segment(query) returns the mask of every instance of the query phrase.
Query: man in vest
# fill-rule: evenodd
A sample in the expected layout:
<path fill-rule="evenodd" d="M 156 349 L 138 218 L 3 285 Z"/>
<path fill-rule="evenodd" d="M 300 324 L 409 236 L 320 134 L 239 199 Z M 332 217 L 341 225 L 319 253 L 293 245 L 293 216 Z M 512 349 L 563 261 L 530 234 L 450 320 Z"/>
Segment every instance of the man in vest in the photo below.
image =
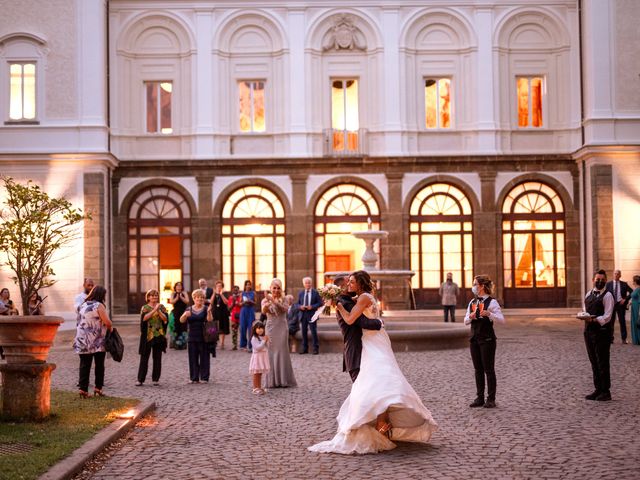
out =
<path fill-rule="evenodd" d="M 610 346 L 612 335 L 612 323 L 611 319 L 614 306 L 614 297 L 606 288 L 607 277 L 605 270 L 598 270 L 593 277 L 593 289 L 586 294 L 584 302 L 584 310 L 591 315 L 585 318 L 584 338 L 589 360 L 591 364 L 595 389 L 593 393 L 585 396 L 586 400 L 611 401 L 610 386 Z"/>

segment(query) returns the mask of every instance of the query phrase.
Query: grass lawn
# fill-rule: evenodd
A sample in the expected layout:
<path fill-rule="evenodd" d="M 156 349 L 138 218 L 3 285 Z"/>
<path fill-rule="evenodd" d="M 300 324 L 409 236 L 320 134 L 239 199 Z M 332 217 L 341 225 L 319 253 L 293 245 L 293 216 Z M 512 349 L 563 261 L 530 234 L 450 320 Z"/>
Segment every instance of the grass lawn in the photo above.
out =
<path fill-rule="evenodd" d="M 51 417 L 43 422 L 16 423 L 0 420 L 0 480 L 35 479 L 58 461 L 69 454 L 89 439 L 98 431 L 116 419 L 117 415 L 125 412 L 140 402 L 136 399 L 105 397 L 97 397 L 81 400 L 76 393 L 53 390 L 51 394 Z M 2 447 L 7 444 L 25 444 L 34 447 L 29 452 L 2 454 Z"/>

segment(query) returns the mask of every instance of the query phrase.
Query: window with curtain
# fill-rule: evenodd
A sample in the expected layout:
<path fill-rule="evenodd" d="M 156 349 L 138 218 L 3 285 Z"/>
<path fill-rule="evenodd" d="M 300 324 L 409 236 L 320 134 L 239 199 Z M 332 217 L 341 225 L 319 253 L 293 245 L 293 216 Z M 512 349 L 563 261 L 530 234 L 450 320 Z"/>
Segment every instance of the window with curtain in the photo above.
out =
<path fill-rule="evenodd" d="M 172 82 L 145 82 L 146 104 L 146 132 L 149 133 L 169 134 L 173 133 L 172 120 L 172 93 L 173 87 Z"/>
<path fill-rule="evenodd" d="M 543 127 L 543 118 L 542 109 L 544 89 L 543 77 L 536 77 L 520 77 L 516 78 L 517 101 L 517 114 L 519 127 Z"/>
<path fill-rule="evenodd" d="M 333 132 L 333 151 L 358 151 L 358 134 L 359 126 L 358 79 L 349 79 L 347 80 L 332 80 L 331 103 L 332 126 Z"/>
<path fill-rule="evenodd" d="M 266 128 L 265 113 L 265 81 L 243 81 L 238 83 L 239 91 L 239 127 L 241 132 L 265 132 Z"/>
<path fill-rule="evenodd" d="M 412 277 L 412 288 L 438 288 L 446 278 L 446 273 L 451 272 L 456 283 L 462 288 L 470 288 L 473 279 L 472 236 L 472 211 L 470 203 L 465 194 L 455 186 L 445 183 L 436 183 L 425 186 L 417 193 L 411 202 L 409 226 L 411 269 L 417 274 Z"/>
<path fill-rule="evenodd" d="M 566 286 L 565 245 L 565 218 L 562 200 L 553 188 L 541 182 L 524 182 L 511 189 L 503 204 L 503 221 L 502 225 L 504 282 L 505 288 L 546 288 Z"/>
<path fill-rule="evenodd" d="M 427 129 L 446 129 L 451 127 L 451 79 L 447 78 L 427 78 L 425 81 L 425 125 Z"/>
<path fill-rule="evenodd" d="M 36 118 L 36 63 L 9 63 L 10 76 L 9 109 L 9 118 L 11 121 L 32 120 Z"/>
<path fill-rule="evenodd" d="M 276 277 L 285 282 L 285 217 L 283 205 L 277 196 L 270 190 L 261 186 L 248 186 L 237 189 L 229 196 L 224 205 L 222 215 L 222 267 L 223 281 L 229 288 L 233 285 L 242 286 L 245 280 L 251 280 L 256 291 L 268 289 L 272 279 Z"/>

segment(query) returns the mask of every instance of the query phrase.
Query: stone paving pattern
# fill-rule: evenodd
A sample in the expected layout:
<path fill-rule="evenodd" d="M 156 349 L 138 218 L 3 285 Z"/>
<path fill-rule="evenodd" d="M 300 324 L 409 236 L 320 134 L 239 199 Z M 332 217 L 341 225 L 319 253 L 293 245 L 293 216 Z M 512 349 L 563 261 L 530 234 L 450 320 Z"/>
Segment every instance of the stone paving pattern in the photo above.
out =
<path fill-rule="evenodd" d="M 348 374 L 342 373 L 340 354 L 292 355 L 298 388 L 270 390 L 265 396 L 252 396 L 248 372 L 249 353 L 224 349 L 212 363 L 212 384 L 188 385 L 187 352 L 170 350 L 164 357 L 161 386 L 134 387 L 138 362 L 136 326 L 121 327 L 126 344 L 125 359 L 119 364 L 107 359 L 106 393 L 119 396 L 134 396 L 157 402 L 156 419 L 137 426 L 91 478 L 102 479 L 178 478 L 245 479 L 345 479 L 349 478 L 434 479 L 550 479 L 561 478 L 638 479 L 640 475 L 640 347 L 615 343 L 612 347 L 612 402 L 584 401 L 584 395 L 592 391 L 591 373 L 578 320 L 568 318 L 527 317 L 507 318 L 508 325 L 497 327 L 498 345 L 496 366 L 498 382 L 497 409 L 468 409 L 475 393 L 472 363 L 467 349 L 402 353 L 396 354 L 401 368 L 441 427 L 429 445 L 401 444 L 395 450 L 378 455 L 350 456 L 310 453 L 305 447 L 334 436 L 338 411 L 351 386 Z M 74 390 L 77 379 L 78 358 L 71 350 L 72 332 L 60 332 L 49 359 L 58 365 L 53 375 L 53 387 Z"/>

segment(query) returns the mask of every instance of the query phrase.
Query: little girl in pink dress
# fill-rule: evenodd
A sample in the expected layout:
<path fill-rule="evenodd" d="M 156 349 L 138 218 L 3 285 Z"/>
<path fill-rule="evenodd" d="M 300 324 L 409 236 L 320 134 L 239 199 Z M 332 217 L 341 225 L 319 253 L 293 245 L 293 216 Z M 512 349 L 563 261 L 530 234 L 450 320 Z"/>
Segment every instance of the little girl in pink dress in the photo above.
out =
<path fill-rule="evenodd" d="M 262 322 L 256 321 L 253 325 L 251 335 L 251 343 L 252 353 L 250 361 L 249 370 L 253 377 L 253 394 L 260 395 L 266 393 L 261 384 L 262 373 L 267 373 L 270 369 L 267 344 L 269 338 L 265 334 L 265 327 Z"/>

